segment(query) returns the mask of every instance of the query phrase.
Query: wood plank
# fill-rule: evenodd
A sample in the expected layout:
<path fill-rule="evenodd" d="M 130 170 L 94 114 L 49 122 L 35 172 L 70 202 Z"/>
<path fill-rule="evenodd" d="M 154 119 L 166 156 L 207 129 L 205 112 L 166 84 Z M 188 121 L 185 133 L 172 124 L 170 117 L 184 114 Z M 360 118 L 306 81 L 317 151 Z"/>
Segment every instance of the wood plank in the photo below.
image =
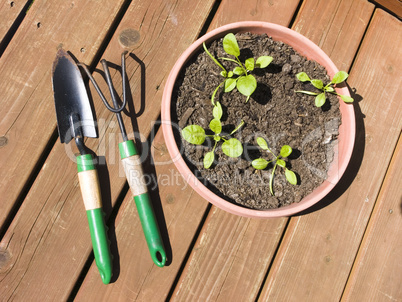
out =
<path fill-rule="evenodd" d="M 290 22 L 297 8 L 299 0 L 265 1 L 258 0 L 248 1 L 231 1 L 224 0 L 220 4 L 216 14 L 210 25 L 211 29 L 233 22 L 246 21 L 262 21 L 274 23 L 287 26 Z"/>
<path fill-rule="evenodd" d="M 292 218 L 261 295 L 261 301 L 273 300 L 292 301 L 306 300 L 321 301 L 336 301 L 340 299 L 365 230 L 395 146 L 402 128 L 401 113 L 402 105 L 399 99 L 401 92 L 401 72 L 398 67 L 401 63 L 400 35 L 395 36 L 401 29 L 401 22 L 383 11 L 376 10 L 348 80 L 349 85 L 357 89 L 357 94 L 362 96 L 362 100 L 355 104 L 357 116 L 357 135 L 354 154 L 345 176 L 333 192 L 329 194 L 313 212 Z M 388 97 L 386 102 L 379 102 L 384 96 Z"/>
<path fill-rule="evenodd" d="M 77 300 L 96 300 L 104 297 L 116 299 L 124 299 L 123 297 L 135 298 L 145 301 L 160 301 L 164 299 L 169 290 L 184 259 L 186 250 L 191 243 L 189 235 L 194 233 L 194 222 L 199 222 L 204 212 L 196 207 L 188 209 L 185 215 L 178 216 L 177 221 L 168 222 L 172 218 L 166 213 L 165 217 L 167 222 L 169 235 L 173 252 L 173 261 L 171 265 L 162 269 L 154 267 L 148 269 L 149 274 L 142 279 L 143 284 L 134 277 L 129 275 L 136 271 L 140 277 L 145 275 L 139 268 L 138 260 L 124 260 L 126 270 L 125 275 L 120 278 L 112 285 L 105 287 L 93 277 L 97 275 L 96 266 L 92 266 L 77 296 Z M 247 272 L 251 280 L 259 274 L 259 279 L 261 283 L 266 271 L 260 267 L 267 267 L 280 235 L 280 229 L 285 220 L 273 220 L 269 223 L 265 223 L 262 231 L 253 236 L 261 227 L 257 221 L 249 223 L 249 220 L 227 214 L 215 208 L 214 213 L 221 213 L 214 219 L 216 229 L 221 224 L 216 222 L 222 217 L 228 224 L 225 234 L 234 238 L 233 244 L 225 242 L 226 236 L 220 237 L 223 245 L 235 245 L 231 257 L 226 258 L 218 257 L 226 263 L 224 270 L 229 271 L 231 277 L 223 279 L 224 293 L 233 291 L 232 285 L 237 284 L 239 291 L 243 288 L 248 289 L 241 295 L 245 297 L 252 292 L 255 297 L 258 291 L 257 281 L 238 284 L 241 277 Z M 123 220 L 119 220 L 116 235 L 119 240 L 119 249 L 123 254 L 128 253 L 132 254 L 133 239 L 128 238 L 128 233 L 121 224 L 126 224 Z M 265 14 L 266 20 L 288 7 L 287 19 L 282 22 L 290 22 L 294 10 L 297 6 L 297 1 L 290 2 L 286 0 L 280 4 L 276 4 L 270 13 Z M 246 257 L 251 245 L 259 242 L 264 235 L 267 236 L 271 235 L 277 239 L 266 243 L 267 250 L 263 248 L 255 251 Z M 194 193 L 188 202 L 186 199 L 174 198 L 184 204 L 191 203 L 195 204 L 202 203 L 205 207 L 205 201 Z M 169 174 L 172 168 L 171 166 L 156 167 L 158 178 Z M 130 217 L 124 219 L 128 221 L 136 220 L 136 211 L 131 209 L 134 205 L 132 204 L 123 210 L 125 212 L 130 211 Z M 162 197 L 167 188 L 159 186 L 160 194 Z M 201 273 L 206 278 L 205 272 L 206 268 L 197 266 L 197 270 L 201 269 Z M 180 192 L 180 185 L 168 190 Z M 247 238 L 243 240 L 241 235 L 235 230 L 240 230 L 241 234 L 246 234 Z M 250 265 L 257 266 L 259 270 L 249 270 Z M 261 263 L 255 263 L 254 260 L 260 256 Z M 212 283 L 205 287 L 205 293 L 209 290 Z M 231 227 L 238 224 L 243 226 L 231 229 Z M 233 16 L 234 12 L 230 11 L 228 18 Z M 240 262 L 236 261 L 240 257 L 245 260 Z M 226 6 L 228 2 L 224 2 L 220 5 Z M 221 25 L 213 21 L 214 26 Z M 231 6 L 237 4 L 231 1 Z M 214 250 L 209 250 L 208 256 Z M 163 202 L 164 210 L 167 205 Z M 220 7 L 219 11 L 226 11 Z M 203 251 L 196 246 L 196 250 Z M 181 233 L 188 231 L 190 234 Z M 242 14 L 238 10 L 236 14 Z M 226 249 L 221 252 L 226 253 Z M 173 170 L 178 173 L 176 169 Z"/>
<path fill-rule="evenodd" d="M 172 297 L 176 301 L 192 301 L 196 300 L 203 301 L 255 301 L 265 277 L 266 271 L 273 257 L 285 226 L 287 219 L 283 218 L 264 220 L 245 218 L 241 218 L 213 207 L 204 226 L 180 280 Z"/>
<path fill-rule="evenodd" d="M 402 301 L 402 289 L 400 285 L 401 278 L 402 264 L 400 260 L 402 253 L 402 189 L 401 185 L 402 173 L 402 141 L 400 136 L 399 141 L 376 203 L 350 276 L 346 288 L 342 297 L 342 301 Z"/>
<path fill-rule="evenodd" d="M 62 46 L 76 55 L 77 59 L 90 64 L 120 9 L 123 0 L 112 3 L 108 1 L 98 1 L 94 2 L 80 1 L 69 3 L 62 1 L 48 1 L 38 0 L 33 4 L 19 29 L 3 54 L 0 61 L 0 89 L 2 93 L 0 112 L 0 139 L 1 143 L 0 172 L 0 195 L 4 202 L 0 202 L 0 228 L 6 219 L 28 180 L 56 127 L 51 77 L 52 66 L 57 48 Z M 92 27 L 88 24 L 98 24 Z"/>
<path fill-rule="evenodd" d="M 287 219 L 262 220 L 248 219 L 233 216 L 213 207 L 196 245 L 172 297 L 178 300 L 193 300 L 197 298 L 201 300 L 222 301 L 234 300 L 245 301 L 252 301 L 256 299 L 261 282 L 265 275 L 286 224 Z M 314 27 L 321 16 L 313 13 L 313 19 L 309 20 L 309 26 Z M 349 10 L 360 10 L 361 6 L 351 3 Z M 327 34 L 329 40 L 333 39 L 332 35 L 336 35 L 337 31 L 332 31 Z M 268 232 L 267 236 L 259 237 L 259 232 Z M 355 23 L 356 27 L 364 25 L 360 21 Z M 336 59 L 340 59 L 337 54 L 333 52 L 332 56 Z M 357 49 L 359 41 L 350 47 Z M 358 27 L 357 31 L 363 33 L 364 29 Z M 366 18 L 367 23 L 371 13 L 367 13 Z M 308 20 L 302 14 L 299 19 Z M 333 20 L 342 19 L 341 15 Z M 372 5 L 368 5 L 368 9 L 373 9 Z M 303 29 L 308 30 L 308 24 Z M 347 58 L 350 63 L 353 58 Z M 348 53 L 353 57 L 355 53 Z M 351 38 L 347 35 L 346 40 Z M 254 266 L 258 262 L 258 267 Z"/>
<path fill-rule="evenodd" d="M 377 3 L 386 9 L 387 9 L 394 13 L 400 18 L 402 17 L 402 4 L 401 0 L 373 0 L 373 2 Z"/>
<path fill-rule="evenodd" d="M 66 146 L 56 143 L 24 202 L 0 244 L 1 253 L 8 256 L 2 258 L 0 274 L 0 296 L 24 300 L 41 300 L 45 298 L 58 301 L 67 299 L 82 269 L 92 250 L 86 218 L 77 178 L 72 143 Z M 159 87 L 166 78 L 175 61 L 181 53 L 197 36 L 207 15 L 212 6 L 213 1 L 199 1 L 190 7 L 186 1 L 179 1 L 173 5 L 163 0 L 145 3 L 139 0 L 132 2 L 105 53 L 105 59 L 120 65 L 120 54 L 124 49 L 133 50 L 137 58 L 130 56 L 127 60 L 127 75 L 130 80 L 130 88 L 132 101 L 128 107 L 132 117 L 123 116 L 130 139 L 136 131 L 138 138 L 145 140 L 159 114 L 162 91 Z M 100 156 L 101 162 L 99 169 L 104 206 L 109 214 L 126 181 L 119 159 L 117 144 L 121 139 L 114 114 L 107 110 L 92 88 L 92 95 L 98 118 L 100 139 L 87 139 L 87 146 Z M 127 48 L 118 40 L 124 29 L 134 29 L 139 31 L 140 37 L 137 44 L 132 44 Z M 121 93 L 121 74 L 112 68 L 112 77 L 117 91 Z M 144 240 L 142 230 L 138 226 L 130 248 Z M 96 73 L 95 77 L 102 90 L 106 92 L 106 85 L 101 74 Z M 141 146 L 144 153 L 143 159 L 148 158 L 149 147 L 145 143 Z M 150 259 L 147 249 L 141 249 L 143 259 Z M 102 283 L 100 277 L 96 274 L 96 281 L 106 288 Z M 153 263 L 145 262 L 150 270 Z M 156 204 L 156 209 L 161 209 L 160 205 Z M 170 55 L 165 55 L 168 48 Z M 177 31 L 178 26 L 184 30 Z M 136 216 L 130 216 L 134 221 Z"/>
<path fill-rule="evenodd" d="M 343 70 L 348 71 L 354 58 L 371 16 L 373 12 L 374 6 L 366 1 L 362 0 L 355 1 L 351 0 L 334 1 L 320 0 L 304 1 L 294 24 L 293 29 L 297 31 L 316 43 L 332 60 L 339 70 Z"/>
<path fill-rule="evenodd" d="M 11 1 L 9 0 L 4 0 L 0 2 L 0 21 L 1 19 L 0 28 L 0 47 L 2 44 L 2 42 L 4 38 L 9 31 L 19 15 L 22 13 L 26 13 L 23 10 L 27 2 L 28 1 L 16 0 Z"/>

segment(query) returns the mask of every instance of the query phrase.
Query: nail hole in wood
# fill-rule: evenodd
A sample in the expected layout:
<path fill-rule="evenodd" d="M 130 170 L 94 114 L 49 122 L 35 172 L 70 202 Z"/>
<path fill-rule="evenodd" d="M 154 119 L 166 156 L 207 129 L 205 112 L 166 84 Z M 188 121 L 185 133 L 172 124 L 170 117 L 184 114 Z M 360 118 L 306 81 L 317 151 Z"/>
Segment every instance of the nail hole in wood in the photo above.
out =
<path fill-rule="evenodd" d="M 8 141 L 7 137 L 3 136 L 1 136 L 0 139 L 0 148 L 5 146 L 6 144 L 7 146 Z"/>

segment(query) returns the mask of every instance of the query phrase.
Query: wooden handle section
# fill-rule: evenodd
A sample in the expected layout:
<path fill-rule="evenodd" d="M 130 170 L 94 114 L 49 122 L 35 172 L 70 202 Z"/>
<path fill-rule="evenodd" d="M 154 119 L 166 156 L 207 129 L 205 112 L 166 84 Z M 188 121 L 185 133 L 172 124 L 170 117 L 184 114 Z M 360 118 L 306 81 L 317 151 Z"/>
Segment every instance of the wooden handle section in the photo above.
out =
<path fill-rule="evenodd" d="M 97 170 L 89 170 L 83 171 L 78 173 L 78 175 L 82 196 L 86 210 L 91 210 L 103 207 L 102 206 L 101 194 Z"/>
<path fill-rule="evenodd" d="M 122 159 L 122 162 L 128 183 L 134 196 L 137 196 L 145 193 L 148 191 L 144 177 L 143 171 L 139 155 L 132 155 L 134 156 L 127 157 Z"/>

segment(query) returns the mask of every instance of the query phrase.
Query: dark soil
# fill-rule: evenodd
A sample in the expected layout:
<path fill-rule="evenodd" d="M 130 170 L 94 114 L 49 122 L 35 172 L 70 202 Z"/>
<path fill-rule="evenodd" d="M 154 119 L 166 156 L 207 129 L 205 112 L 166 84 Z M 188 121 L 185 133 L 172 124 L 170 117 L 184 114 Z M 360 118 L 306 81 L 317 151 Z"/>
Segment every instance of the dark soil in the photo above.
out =
<path fill-rule="evenodd" d="M 333 159 L 333 146 L 336 142 L 340 120 L 339 102 L 336 96 L 327 94 L 327 101 L 323 107 L 317 108 L 314 104 L 315 97 L 295 92 L 295 90 L 317 91 L 310 83 L 302 83 L 294 76 L 303 70 L 313 79 L 321 79 L 326 85 L 330 80 L 325 69 L 316 62 L 307 60 L 286 44 L 274 41 L 266 35 L 245 34 L 236 34 L 241 51 L 240 59 L 243 63 L 246 58 L 268 55 L 275 59 L 266 69 L 255 69 L 252 73 L 257 79 L 258 87 L 246 104 L 246 98 L 235 89 L 231 92 L 225 94 L 221 88 L 215 99 L 221 103 L 224 113 L 222 118 L 223 132 L 230 133 L 242 119 L 245 123 L 241 130 L 232 135 L 243 143 L 244 153 L 240 158 L 228 158 L 222 151 L 219 144 L 215 153 L 215 161 L 211 169 L 204 169 L 203 160 L 205 153 L 212 150 L 214 141 L 207 139 L 203 145 L 193 145 L 183 140 L 179 131 L 188 125 L 195 124 L 202 126 L 208 132 L 209 122 L 213 119 L 212 112 L 213 107 L 210 98 L 214 90 L 224 79 L 220 74 L 221 69 L 202 51 L 190 60 L 182 71 L 173 96 L 172 112 L 173 122 L 177 122 L 180 127 L 174 127 L 177 143 L 185 160 L 198 178 L 215 193 L 233 203 L 256 209 L 278 208 L 299 201 L 322 183 L 327 176 L 328 167 Z M 251 164 L 252 160 L 260 157 L 270 160 L 274 159 L 272 155 L 258 147 L 255 139 L 259 136 L 265 138 L 273 152 L 278 155 L 282 144 L 290 145 L 294 151 L 286 161 L 288 167 L 298 175 L 298 185 L 291 185 L 286 181 L 283 167 L 276 168 L 274 180 L 274 197 L 269 192 L 269 181 L 273 167 L 271 163 L 265 170 L 255 170 Z M 230 56 L 223 52 L 222 39 L 208 46 L 209 51 L 217 58 Z M 227 70 L 232 70 L 236 65 L 231 62 L 220 60 Z"/>

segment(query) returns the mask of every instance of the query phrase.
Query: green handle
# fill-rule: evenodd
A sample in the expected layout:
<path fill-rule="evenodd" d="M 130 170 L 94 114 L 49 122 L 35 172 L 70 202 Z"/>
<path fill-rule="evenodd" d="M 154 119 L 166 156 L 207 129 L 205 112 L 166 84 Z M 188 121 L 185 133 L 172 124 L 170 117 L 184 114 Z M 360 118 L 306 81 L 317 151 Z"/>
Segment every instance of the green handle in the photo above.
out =
<path fill-rule="evenodd" d="M 153 261 L 157 266 L 162 267 L 166 264 L 166 254 L 165 250 L 158 225 L 151 201 L 149 196 L 145 182 L 140 159 L 135 147 L 133 140 L 129 140 L 119 144 L 120 153 L 128 182 L 133 194 L 139 216 L 147 244 Z"/>
<path fill-rule="evenodd" d="M 153 261 L 157 266 L 162 267 L 166 264 L 166 255 L 160 232 L 154 212 L 152 204 L 149 197 L 149 193 L 145 193 L 134 197 L 135 202 L 141 223 L 148 247 Z"/>
<path fill-rule="evenodd" d="M 77 157 L 78 176 L 82 195 L 87 213 L 87 215 L 96 264 L 100 273 L 103 284 L 109 284 L 112 276 L 112 256 L 110 250 L 110 242 L 107 236 L 107 227 L 105 223 L 105 215 L 102 209 L 102 204 L 98 177 L 92 157 L 90 154 L 86 154 Z"/>

